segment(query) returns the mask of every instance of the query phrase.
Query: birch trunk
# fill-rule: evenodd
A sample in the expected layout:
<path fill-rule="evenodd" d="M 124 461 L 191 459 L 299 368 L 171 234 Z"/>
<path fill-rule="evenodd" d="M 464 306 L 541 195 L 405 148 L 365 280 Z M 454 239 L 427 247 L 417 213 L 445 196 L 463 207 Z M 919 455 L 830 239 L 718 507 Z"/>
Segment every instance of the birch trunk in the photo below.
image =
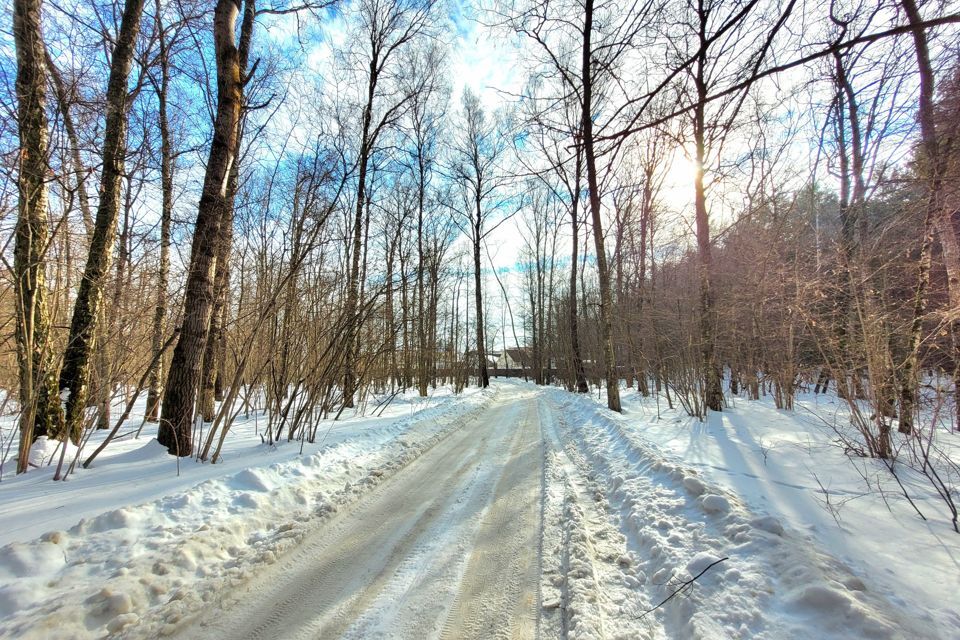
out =
<path fill-rule="evenodd" d="M 159 269 L 152 332 L 151 348 L 154 354 L 158 354 L 163 345 L 163 334 L 167 311 L 167 301 L 169 282 L 169 271 L 173 198 L 173 156 L 167 109 L 167 94 L 169 83 L 169 64 L 166 37 L 162 20 L 162 11 L 161 0 L 155 0 L 155 9 L 157 25 L 159 52 L 160 82 L 157 88 L 159 129 L 161 141 L 161 186 L 162 196 Z M 163 389 L 163 358 L 157 357 L 150 372 L 145 421 L 157 422 L 159 418 L 159 410 Z"/>

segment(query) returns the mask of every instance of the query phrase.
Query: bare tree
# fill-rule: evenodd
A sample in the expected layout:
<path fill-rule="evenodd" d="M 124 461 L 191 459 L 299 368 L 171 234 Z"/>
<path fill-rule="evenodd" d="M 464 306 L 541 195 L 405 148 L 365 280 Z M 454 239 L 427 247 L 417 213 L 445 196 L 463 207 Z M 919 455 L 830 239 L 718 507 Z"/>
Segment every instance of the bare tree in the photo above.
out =
<path fill-rule="evenodd" d="M 473 258 L 477 368 L 479 386 L 487 387 L 489 383 L 484 317 L 481 249 L 484 239 L 491 230 L 487 223 L 501 203 L 498 198 L 504 185 L 505 175 L 502 165 L 508 146 L 503 117 L 489 119 L 477 95 L 468 88 L 463 93 L 460 119 L 457 124 L 459 133 L 453 145 L 450 173 L 462 190 L 463 209 L 458 212 L 463 219 L 461 226 L 470 238 Z"/>
<path fill-rule="evenodd" d="M 364 251 L 364 217 L 369 197 L 368 171 L 381 135 L 395 125 L 413 100 L 415 94 L 396 86 L 391 77 L 404 49 L 429 32 L 432 27 L 434 0 L 411 5 L 399 0 L 364 0 L 357 8 L 363 45 L 358 55 L 363 62 L 365 93 L 363 100 L 357 166 L 357 182 L 355 210 L 351 232 L 352 252 L 348 275 L 348 287 L 345 313 L 349 321 L 344 343 L 346 351 L 343 385 L 343 401 L 345 407 L 353 407 L 357 384 L 357 341 L 360 330 L 361 257 Z"/>
<path fill-rule="evenodd" d="M 910 331 L 911 351 L 906 363 L 901 394 L 901 429 L 908 432 L 911 428 L 916 395 L 917 355 L 922 337 L 922 319 L 926 311 L 934 230 L 940 241 L 944 265 L 946 269 L 950 306 L 955 311 L 960 308 L 960 228 L 955 221 L 954 209 L 944 205 L 944 178 L 947 157 L 952 151 L 953 137 L 940 134 L 937 130 L 935 112 L 935 76 L 930 54 L 927 34 L 916 0 L 899 0 L 911 27 L 920 86 L 917 116 L 920 126 L 920 156 L 927 179 L 923 242 L 919 262 L 919 270 L 913 305 L 914 311 Z M 954 387 L 960 390 L 960 319 L 954 315 L 949 321 L 954 347 Z M 960 430 L 960 402 L 956 402 L 955 423 Z"/>
<path fill-rule="evenodd" d="M 170 249 L 173 208 L 173 184 L 174 158 L 168 112 L 168 100 L 170 80 L 170 62 L 168 36 L 163 17 L 163 9 L 160 0 L 155 0 L 154 7 L 158 47 L 158 57 L 157 64 L 160 77 L 158 81 L 151 76 L 158 103 L 158 123 L 160 139 L 160 162 L 162 201 L 161 205 L 159 269 L 157 276 L 157 286 L 151 346 L 154 354 L 159 354 L 164 345 L 164 328 L 167 312 L 169 290 Z M 158 421 L 160 404 L 163 391 L 163 359 L 157 356 L 150 372 L 145 420 L 152 422 Z"/>
<path fill-rule="evenodd" d="M 37 0 L 15 0 L 13 8 L 13 30 L 17 54 L 17 72 L 16 87 L 20 144 L 18 182 L 18 216 L 16 224 L 13 272 L 15 289 L 17 358 L 19 366 L 20 434 L 17 473 L 27 471 L 31 444 L 34 439 L 35 422 L 43 426 L 46 420 L 35 420 L 37 413 L 47 411 L 46 407 L 37 405 L 40 389 L 46 382 L 50 365 L 48 340 L 49 320 L 46 302 L 45 279 L 45 257 L 48 241 L 48 207 L 46 182 L 48 154 L 48 139 L 46 109 L 46 69 L 41 23 L 41 3 Z"/>
<path fill-rule="evenodd" d="M 120 206 L 121 184 L 126 153 L 127 119 L 131 96 L 127 84 L 134 58 L 144 0 L 126 0 L 111 60 L 106 99 L 106 116 L 103 140 L 99 200 L 88 257 L 74 307 L 69 336 L 59 380 L 60 392 L 54 401 L 64 398 L 64 431 L 75 441 L 79 439 L 83 423 L 83 413 L 90 384 L 91 355 L 96 347 L 96 338 L 103 300 L 105 282 L 112 258 Z"/>
<path fill-rule="evenodd" d="M 639 43 L 643 26 L 659 9 L 658 3 L 650 2 L 641 3 L 628 11 L 613 3 L 587 1 L 569 3 L 557 0 L 545 3 L 509 4 L 501 11 L 507 26 L 530 39 L 537 52 L 536 66 L 539 76 L 558 85 L 551 98 L 558 105 L 569 99 L 577 108 L 578 145 L 582 145 L 584 176 L 588 192 L 587 201 L 593 233 L 600 299 L 599 310 L 599 336 L 604 366 L 608 408 L 620 411 L 619 376 L 615 355 L 612 316 L 614 312 L 609 269 L 605 244 L 603 212 L 604 186 L 613 166 L 620 142 L 602 142 L 607 132 L 612 132 L 622 116 L 626 99 L 619 77 L 621 68 Z M 569 15 L 582 16 L 582 20 L 570 20 Z"/>
<path fill-rule="evenodd" d="M 198 410 L 203 420 L 208 422 L 213 419 L 217 381 L 223 377 L 223 347 L 227 294 L 230 276 L 230 262 L 233 245 L 234 217 L 240 172 L 242 146 L 247 112 L 247 90 L 241 97 L 241 107 L 233 157 L 227 180 L 223 216 L 220 225 L 213 283 L 213 303 L 210 314 L 210 325 L 205 344 L 200 385 L 198 392 Z M 257 13 L 255 2 L 244 2 L 238 46 L 238 63 L 246 88 L 252 79 L 253 71 L 248 70 L 254 23 Z"/>
<path fill-rule="evenodd" d="M 239 0 L 218 0 L 214 13 L 213 31 L 217 65 L 217 110 L 213 134 L 197 216 L 188 270 L 183 317 L 179 339 L 175 348 L 164 392 L 158 441 L 171 453 L 180 456 L 190 456 L 193 450 L 191 430 L 204 350 L 206 345 L 214 296 L 213 283 L 217 254 L 227 213 L 227 187 L 232 166 L 235 161 L 245 74 L 242 68 L 235 26 L 241 7 Z"/>
<path fill-rule="evenodd" d="M 567 294 L 568 298 L 567 311 L 568 334 L 571 375 L 568 380 L 568 390 L 580 393 L 588 393 L 588 388 L 580 344 L 577 309 L 578 303 L 577 281 L 580 251 L 579 247 L 582 224 L 581 213 L 584 168 L 580 105 L 568 96 L 558 104 L 548 95 L 542 100 L 534 99 L 526 103 L 528 111 L 525 115 L 534 127 L 533 141 L 537 162 L 546 162 L 546 170 L 531 165 L 531 170 L 551 192 L 555 198 L 565 204 L 571 225 L 570 263 Z M 532 83 L 528 93 L 536 95 L 536 83 Z"/>
<path fill-rule="evenodd" d="M 407 139 L 410 149 L 405 160 L 416 190 L 416 236 L 417 258 L 416 292 L 417 372 L 418 393 L 423 397 L 427 396 L 430 376 L 430 359 L 434 357 L 428 348 L 428 330 L 431 325 L 429 316 L 430 307 L 427 303 L 427 249 L 424 245 L 431 195 L 430 190 L 436 167 L 439 145 L 440 128 L 445 115 L 444 105 L 449 95 L 442 85 L 439 48 L 432 45 L 412 52 L 409 56 L 410 77 L 409 82 L 417 86 L 411 87 L 414 98 L 408 113 Z"/>
<path fill-rule="evenodd" d="M 526 289 L 528 340 L 530 349 L 528 360 L 535 382 L 542 385 L 548 383 L 553 355 L 551 348 L 555 260 L 557 255 L 557 241 L 561 207 L 548 190 L 541 185 L 532 185 L 527 188 L 528 201 L 522 221 L 525 229 L 522 259 L 525 278 L 524 284 Z"/>

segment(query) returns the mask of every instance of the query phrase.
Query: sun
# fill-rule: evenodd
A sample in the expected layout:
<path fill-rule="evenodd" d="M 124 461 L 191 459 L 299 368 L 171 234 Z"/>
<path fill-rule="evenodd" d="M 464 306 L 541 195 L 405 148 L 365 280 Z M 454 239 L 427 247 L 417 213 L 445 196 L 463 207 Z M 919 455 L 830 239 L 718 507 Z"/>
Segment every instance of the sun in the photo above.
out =
<path fill-rule="evenodd" d="M 665 181 L 665 186 L 681 189 L 685 187 L 692 188 L 697 175 L 697 166 L 695 161 L 688 155 L 684 149 L 678 147 L 675 151 L 666 172 Z"/>
<path fill-rule="evenodd" d="M 694 185 L 697 174 L 697 164 L 682 147 L 677 147 L 674 152 L 665 170 L 663 182 L 661 186 L 661 193 L 667 204 L 676 207 L 682 207 L 693 200 Z"/>

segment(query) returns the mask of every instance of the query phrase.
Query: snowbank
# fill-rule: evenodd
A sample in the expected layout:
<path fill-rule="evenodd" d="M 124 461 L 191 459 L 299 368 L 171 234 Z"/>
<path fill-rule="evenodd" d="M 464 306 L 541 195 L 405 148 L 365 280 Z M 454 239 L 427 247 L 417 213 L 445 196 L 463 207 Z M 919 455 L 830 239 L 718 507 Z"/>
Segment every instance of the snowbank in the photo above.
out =
<path fill-rule="evenodd" d="M 956 589 L 905 597 L 873 578 L 873 569 L 890 566 L 883 555 L 870 562 L 851 562 L 833 542 L 840 533 L 816 538 L 831 516 L 817 507 L 817 519 L 798 521 L 786 513 L 795 505 L 788 503 L 777 510 L 776 493 L 769 495 L 763 482 L 772 474 L 737 475 L 736 484 L 723 481 L 724 458 L 718 456 L 714 433 L 701 430 L 673 412 L 655 432 L 676 446 L 662 448 L 652 441 L 651 412 L 628 400 L 625 416 L 609 412 L 592 399 L 552 389 L 548 394 L 557 448 L 566 449 L 570 477 L 579 477 L 584 484 L 577 507 L 587 505 L 616 524 L 624 538 L 624 561 L 600 563 L 634 590 L 626 605 L 600 607 L 591 614 L 580 606 L 566 616 L 575 637 L 725 638 L 942 638 L 954 637 L 958 622 L 955 599 L 943 598 L 943 593 L 956 593 Z M 940 579 L 956 581 L 956 572 L 914 553 L 910 562 L 923 574 L 950 573 Z M 597 552 L 573 543 L 566 552 L 582 558 L 598 558 Z M 576 570 L 577 562 L 569 558 L 567 584 L 591 573 Z M 592 597 L 600 603 L 617 590 L 594 588 Z M 750 454 L 742 444 L 725 451 L 729 456 Z M 886 543 L 883 529 L 870 535 L 878 546 Z M 660 604 L 699 574 L 697 580 L 657 609 Z M 568 520 L 577 523 L 576 509 L 567 508 Z M 903 585 L 915 582 L 905 576 L 894 576 Z M 782 472 L 795 483 L 806 477 Z M 574 591 L 567 600 L 575 606 L 578 599 Z M 950 549 L 960 551 L 960 536 Z M 720 419 L 737 414 L 726 411 Z"/>

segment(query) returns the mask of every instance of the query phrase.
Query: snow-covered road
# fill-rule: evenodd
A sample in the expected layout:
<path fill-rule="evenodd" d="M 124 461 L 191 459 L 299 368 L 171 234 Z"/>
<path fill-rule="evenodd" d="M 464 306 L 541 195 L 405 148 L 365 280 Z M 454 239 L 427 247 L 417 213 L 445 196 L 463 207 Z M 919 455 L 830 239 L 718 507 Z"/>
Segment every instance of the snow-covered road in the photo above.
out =
<path fill-rule="evenodd" d="M 541 467 L 543 457 L 537 403 L 531 389 L 508 389 L 493 408 L 467 423 L 365 497 L 307 536 L 299 547 L 214 608 L 203 613 L 197 624 L 182 631 L 183 638 L 315 638 L 319 637 L 478 638 L 535 638 L 538 607 Z"/>

